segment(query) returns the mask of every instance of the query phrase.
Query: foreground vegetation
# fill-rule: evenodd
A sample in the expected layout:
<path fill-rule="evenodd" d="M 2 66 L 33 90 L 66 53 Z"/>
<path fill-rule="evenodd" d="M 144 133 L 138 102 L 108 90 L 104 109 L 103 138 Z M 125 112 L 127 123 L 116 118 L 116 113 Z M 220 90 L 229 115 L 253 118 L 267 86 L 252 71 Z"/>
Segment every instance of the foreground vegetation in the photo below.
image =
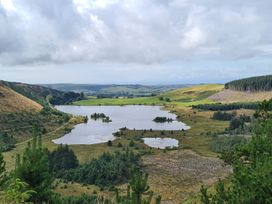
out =
<path fill-rule="evenodd" d="M 267 204 L 272 202 L 272 197 L 271 199 L 272 192 L 271 188 L 272 182 L 272 155 L 271 151 L 272 141 L 272 116 L 271 112 L 272 104 L 272 100 L 268 101 L 264 101 L 261 105 L 260 109 L 256 112 L 255 116 L 258 121 L 257 121 L 255 129 L 255 134 L 249 142 L 238 146 L 234 150 L 223 153 L 223 158 L 228 158 L 227 161 L 232 163 L 234 172 L 231 177 L 231 181 L 228 189 L 220 180 L 217 185 L 215 194 L 208 194 L 206 188 L 202 187 L 201 191 L 202 195 L 201 201 L 205 204 L 230 203 L 243 203 L 247 204 L 254 203 Z"/>

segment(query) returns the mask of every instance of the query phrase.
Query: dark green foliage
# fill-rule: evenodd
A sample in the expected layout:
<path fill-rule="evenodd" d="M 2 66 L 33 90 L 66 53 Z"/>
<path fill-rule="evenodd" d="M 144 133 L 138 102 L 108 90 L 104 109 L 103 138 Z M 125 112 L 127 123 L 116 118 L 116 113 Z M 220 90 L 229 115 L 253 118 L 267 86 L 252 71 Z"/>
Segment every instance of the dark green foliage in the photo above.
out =
<path fill-rule="evenodd" d="M 42 149 L 40 136 L 37 136 L 35 129 L 34 131 L 34 137 L 32 143 L 29 142 L 27 147 L 24 151 L 22 158 L 18 154 L 16 161 L 16 165 L 15 169 L 13 173 L 14 178 L 19 178 L 23 182 L 28 183 L 28 190 L 32 190 L 37 192 L 31 196 L 29 200 L 35 203 L 40 203 L 44 202 L 47 203 L 52 201 L 54 195 L 53 190 L 53 179 L 49 172 L 49 168 L 47 152 L 43 149 Z"/>
<path fill-rule="evenodd" d="M 7 176 L 5 167 L 5 163 L 3 155 L 1 149 L 0 150 L 0 190 L 3 190 L 4 184 L 7 180 Z"/>
<path fill-rule="evenodd" d="M 129 145 L 130 147 L 134 147 L 135 144 L 133 140 L 130 140 Z"/>
<path fill-rule="evenodd" d="M 228 152 L 235 150 L 236 147 L 242 145 L 240 144 L 244 144 L 248 141 L 243 137 L 239 136 L 215 136 L 212 141 L 211 146 L 212 151 L 219 153 Z"/>
<path fill-rule="evenodd" d="M 161 123 L 167 122 L 171 122 L 174 120 L 172 118 L 162 117 L 155 117 L 157 118 L 153 119 L 154 122 Z"/>
<path fill-rule="evenodd" d="M 193 105 L 192 108 L 195 109 L 205 110 L 216 111 L 226 111 L 231 110 L 246 109 L 250 109 L 257 110 L 259 107 L 260 102 L 248 102 L 244 103 L 235 103 L 223 104 L 219 103 L 213 104 L 205 104 Z M 271 109 L 272 111 L 272 108 Z"/>
<path fill-rule="evenodd" d="M 110 139 L 107 143 L 108 146 L 112 146 L 112 141 Z"/>
<path fill-rule="evenodd" d="M 90 116 L 90 117 L 95 120 L 102 118 L 100 119 L 106 118 L 106 115 L 103 113 L 95 113 Z"/>
<path fill-rule="evenodd" d="M 79 168 L 63 171 L 58 176 L 69 181 L 72 181 L 89 184 L 93 184 L 97 185 L 101 187 L 107 186 L 111 186 L 125 182 L 131 177 L 131 173 L 134 169 L 139 168 L 139 155 L 135 155 L 132 151 L 127 151 L 123 153 L 117 152 L 113 154 L 105 153 L 97 159 L 93 159 L 88 163 L 78 167 Z"/>
<path fill-rule="evenodd" d="M 15 141 L 14 137 L 7 133 L 8 132 L 2 132 L 4 133 L 0 133 L 0 145 L 2 148 L 2 150 L 3 152 L 8 151 L 14 148 L 15 146 Z"/>
<path fill-rule="evenodd" d="M 208 195 L 206 190 L 202 187 L 202 203 L 211 204 L 231 203 L 238 204 L 242 203 L 245 204 L 268 204 L 272 203 L 272 175 L 272 153 L 271 149 L 272 145 L 272 115 L 269 111 L 272 104 L 272 100 L 268 101 L 264 101 L 261 105 L 261 109 L 256 112 L 255 116 L 258 121 L 255 130 L 255 134 L 249 142 L 238 147 L 232 152 L 232 158 L 229 154 L 228 158 L 233 164 L 233 173 L 230 186 L 227 190 L 221 181 L 218 183 L 216 193 L 212 195 Z"/>
<path fill-rule="evenodd" d="M 73 151 L 74 150 L 69 149 L 68 145 L 64 145 L 60 144 L 53 152 L 48 152 L 49 166 L 49 171 L 55 173 L 53 174 L 57 174 L 60 171 L 71 169 L 78 167 L 78 161 Z"/>
<path fill-rule="evenodd" d="M 248 78 L 232 81 L 230 82 L 225 84 L 225 88 L 228 89 L 240 91 L 271 91 L 272 89 L 272 75 L 265 75 L 267 76 L 263 76 L 253 77 Z"/>
<path fill-rule="evenodd" d="M 238 128 L 243 129 L 245 124 L 244 120 L 237 118 L 235 118 L 230 121 L 229 130 L 233 130 L 238 129 Z"/>
<path fill-rule="evenodd" d="M 234 112 L 230 113 L 218 111 L 217 112 L 213 112 L 215 113 L 213 114 L 212 119 L 219 120 L 228 121 L 232 119 L 236 116 L 236 113 Z"/>

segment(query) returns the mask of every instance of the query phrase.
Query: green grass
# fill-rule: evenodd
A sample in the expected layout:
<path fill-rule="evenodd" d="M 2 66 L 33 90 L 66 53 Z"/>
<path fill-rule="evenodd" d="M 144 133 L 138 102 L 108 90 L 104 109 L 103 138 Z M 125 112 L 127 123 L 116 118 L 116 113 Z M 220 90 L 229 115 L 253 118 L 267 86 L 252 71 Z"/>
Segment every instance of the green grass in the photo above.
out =
<path fill-rule="evenodd" d="M 145 105 L 162 105 L 166 102 L 162 101 L 161 102 L 158 98 L 154 97 L 140 97 L 136 98 L 117 98 L 119 99 L 111 98 L 106 98 L 100 99 L 92 98 L 85 100 L 74 102 L 75 105 L 83 105 L 87 106 L 96 105 L 136 105 L 140 104 Z"/>
<path fill-rule="evenodd" d="M 188 106 L 201 104 L 206 103 L 213 103 L 213 101 L 206 99 L 210 96 L 218 92 L 223 89 L 223 85 L 213 84 L 207 85 L 202 85 L 183 88 L 172 91 L 162 94 L 158 96 L 150 97 L 125 98 L 108 98 L 98 99 L 93 97 L 85 100 L 74 102 L 75 105 L 82 105 L 86 106 L 99 105 L 158 105 L 175 104 L 181 106 Z M 170 99 L 170 103 L 166 101 L 167 98 Z M 164 100 L 160 100 L 161 97 Z"/>

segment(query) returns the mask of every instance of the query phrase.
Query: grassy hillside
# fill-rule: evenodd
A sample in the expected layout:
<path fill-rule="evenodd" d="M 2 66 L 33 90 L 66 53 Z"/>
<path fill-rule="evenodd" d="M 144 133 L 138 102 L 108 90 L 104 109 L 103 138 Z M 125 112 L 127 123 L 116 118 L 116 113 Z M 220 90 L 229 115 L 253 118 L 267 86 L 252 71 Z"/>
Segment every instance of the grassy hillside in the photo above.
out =
<path fill-rule="evenodd" d="M 250 91 L 254 92 L 263 91 L 272 91 L 272 75 L 267 75 L 263 76 L 260 76 L 247 78 L 243 79 L 235 80 L 225 84 L 225 88 L 227 89 L 239 91 Z"/>
<path fill-rule="evenodd" d="M 38 103 L 16 92 L 10 88 L 0 83 L 0 113 L 11 113 L 15 111 L 20 112 L 20 111 L 33 112 L 40 111 L 42 108 L 42 106 Z"/>
<path fill-rule="evenodd" d="M 210 96 L 220 91 L 224 88 L 224 86 L 219 84 L 210 84 L 206 85 L 201 85 L 183 88 L 171 91 L 161 95 L 161 96 L 166 98 L 170 98 L 171 101 L 180 102 L 187 102 L 200 101 L 206 99 Z"/>
<path fill-rule="evenodd" d="M 5 152 L 14 147 L 14 144 L 29 139 L 32 135 L 33 125 L 37 126 L 42 134 L 49 132 L 68 122 L 70 116 L 50 108 L 50 103 L 55 104 L 65 104 L 81 98 L 81 94 L 69 92 L 67 93 L 43 87 L 35 85 L 2 81 L 0 81 L 0 144 Z"/>
<path fill-rule="evenodd" d="M 8 87 L 18 93 L 30 99 L 35 101 L 44 107 L 48 107 L 49 106 L 48 102 L 49 102 L 54 105 L 65 104 L 70 103 L 74 101 L 82 99 L 84 96 L 78 93 L 70 92 L 66 92 L 60 91 L 45 87 L 37 85 L 33 85 L 22 83 L 14 82 L 0 81 L 0 85 L 1 83 L 3 87 L 4 86 Z"/>
<path fill-rule="evenodd" d="M 87 100 L 78 101 L 73 104 L 77 105 L 134 105 L 138 104 L 147 105 L 155 105 L 172 104 L 176 104 L 180 105 L 185 106 L 195 105 L 201 103 L 209 103 L 212 101 L 207 100 L 208 97 L 218 92 L 223 89 L 223 85 L 213 84 L 208 85 L 201 85 L 188 87 L 179 89 L 164 93 L 160 95 L 151 97 L 126 98 L 120 98 L 116 99 L 108 98 L 99 99 L 95 98 L 90 98 Z"/>

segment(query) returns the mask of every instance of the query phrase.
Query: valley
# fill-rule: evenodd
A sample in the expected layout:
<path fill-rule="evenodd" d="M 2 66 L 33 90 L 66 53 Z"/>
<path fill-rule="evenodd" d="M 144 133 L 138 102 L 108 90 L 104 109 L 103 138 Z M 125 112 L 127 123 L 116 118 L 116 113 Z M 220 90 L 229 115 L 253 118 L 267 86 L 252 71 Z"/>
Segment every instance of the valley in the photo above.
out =
<path fill-rule="evenodd" d="M 75 153 L 80 165 L 84 165 L 95 159 L 98 159 L 106 153 L 113 154 L 117 151 L 122 152 L 131 151 L 142 156 L 140 165 L 143 171 L 149 173 L 149 184 L 155 196 L 161 196 L 162 203 L 199 203 L 201 198 L 200 189 L 202 185 L 209 187 L 209 192 L 214 192 L 214 187 L 220 178 L 228 184 L 233 168 L 218 158 L 221 150 L 213 150 L 212 144 L 219 141 L 220 135 L 229 135 L 230 140 L 235 134 L 241 137 L 251 137 L 250 129 L 240 126 L 230 129 L 230 120 L 213 119 L 216 111 L 197 109 L 193 105 L 208 104 L 213 107 L 218 101 L 213 99 L 224 90 L 224 85 L 199 85 L 175 90 L 155 96 L 134 98 L 123 98 L 113 99 L 109 98 L 97 99 L 92 98 L 73 102 L 75 108 L 93 106 L 94 111 L 77 113 L 72 111 L 64 113 L 50 107 L 45 114 L 39 108 L 47 101 L 43 97 L 36 102 L 28 98 L 26 100 L 32 104 L 37 116 L 33 115 L 33 110 L 22 104 L 24 109 L 17 113 L 29 118 L 30 113 L 35 120 L 29 120 L 29 127 L 21 122 L 17 126 L 21 136 L 3 127 L 9 125 L 14 128 L 16 123 L 1 122 L 1 133 L 6 131 L 15 137 L 14 147 L 3 153 L 7 170 L 12 171 L 15 166 L 16 155 L 21 154 L 28 145 L 32 127 L 33 121 L 42 122 L 44 130 L 40 132 L 43 147 L 52 152 L 59 146 L 52 141 L 58 140 L 63 136 L 69 134 L 75 130 L 76 125 L 86 125 L 86 115 L 96 112 L 102 112 L 109 116 L 115 122 L 116 118 L 105 110 L 115 111 L 114 106 L 118 106 L 122 109 L 135 105 L 141 109 L 148 105 L 153 108 L 160 104 L 163 110 L 175 114 L 177 120 L 182 122 L 191 128 L 170 129 L 164 128 L 156 130 L 156 128 L 132 129 L 141 123 L 136 122 L 134 127 L 114 130 L 119 132 L 114 140 L 107 139 L 94 144 L 82 143 L 69 144 L 69 148 Z M 111 189 L 87 183 L 83 184 L 75 181 L 66 181 L 62 179 L 56 179 L 57 183 L 55 191 L 63 196 L 79 196 L 85 193 L 89 195 L 94 194 L 108 198 L 113 197 L 115 193 Z M 178 141 L 178 147 L 166 148 L 159 149 L 150 147 L 144 143 L 144 138 L 170 138 Z M 243 115 L 252 117 L 255 110 L 243 109 L 232 109 L 225 111 L 235 117 Z M 125 193 L 126 182 L 115 185 L 121 192 Z M 151 116 L 146 109 L 145 112 L 137 112 L 145 118 Z M 154 113 L 148 120 L 152 121 L 157 116 L 163 116 L 159 113 Z M 131 112 L 129 117 L 134 117 L 136 113 Z M 2 111 L 0 115 L 2 118 L 6 113 Z M 37 105 L 41 100 L 45 100 L 41 105 Z M 244 123 L 245 127 L 249 127 L 249 123 Z M 271 92 L 265 92 L 268 97 Z M 126 117 L 125 121 L 132 121 Z M 96 111 L 95 106 L 101 109 Z M 74 133 L 81 135 L 80 131 Z M 1 91 L 7 96 L 7 92 Z M 69 98 L 67 104 L 71 104 Z M 157 124 L 159 128 L 163 124 Z M 19 95 L 20 99 L 25 96 Z M 19 114 L 13 117 L 18 118 Z M 40 114 L 45 116 L 40 118 Z M 53 115 L 56 119 L 52 120 Z"/>

